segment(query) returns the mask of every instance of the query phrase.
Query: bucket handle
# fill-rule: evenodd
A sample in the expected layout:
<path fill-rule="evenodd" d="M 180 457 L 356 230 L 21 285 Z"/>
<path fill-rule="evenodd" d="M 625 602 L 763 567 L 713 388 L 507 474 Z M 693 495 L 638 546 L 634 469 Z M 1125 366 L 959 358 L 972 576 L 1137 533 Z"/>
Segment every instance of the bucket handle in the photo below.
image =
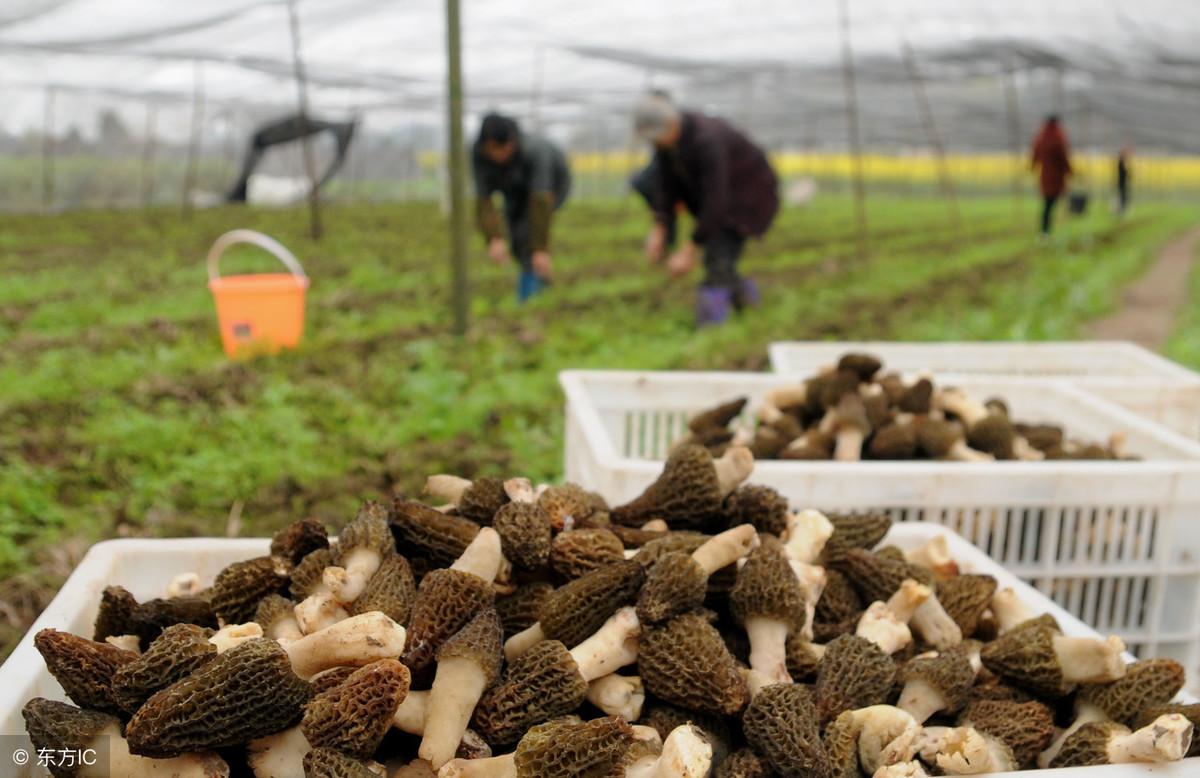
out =
<path fill-rule="evenodd" d="M 267 251 L 281 261 L 293 275 L 302 278 L 308 278 L 297 259 L 289 250 L 276 240 L 260 232 L 247 229 L 236 229 L 219 236 L 210 249 L 207 259 L 208 276 L 211 282 L 220 279 L 219 261 L 224 251 L 234 245 L 244 243 L 254 245 Z"/>

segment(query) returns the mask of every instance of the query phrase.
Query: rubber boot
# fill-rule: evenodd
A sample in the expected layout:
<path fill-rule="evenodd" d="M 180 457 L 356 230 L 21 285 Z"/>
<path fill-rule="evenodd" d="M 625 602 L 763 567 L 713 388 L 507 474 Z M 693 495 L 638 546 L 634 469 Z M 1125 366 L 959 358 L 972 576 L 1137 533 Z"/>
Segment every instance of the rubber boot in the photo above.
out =
<path fill-rule="evenodd" d="M 734 301 L 735 308 L 739 311 L 745 308 L 757 308 L 761 303 L 761 296 L 759 288 L 755 281 L 749 278 L 741 278 L 739 289 Z"/>
<path fill-rule="evenodd" d="M 733 305 L 733 295 L 730 289 L 722 287 L 701 286 L 698 291 L 696 307 L 696 325 L 698 329 L 723 323 L 729 318 Z"/>
<path fill-rule="evenodd" d="M 517 298 L 519 303 L 524 303 L 531 297 L 542 291 L 544 284 L 543 280 L 535 273 L 531 270 L 522 270 L 519 275 L 517 289 Z"/>

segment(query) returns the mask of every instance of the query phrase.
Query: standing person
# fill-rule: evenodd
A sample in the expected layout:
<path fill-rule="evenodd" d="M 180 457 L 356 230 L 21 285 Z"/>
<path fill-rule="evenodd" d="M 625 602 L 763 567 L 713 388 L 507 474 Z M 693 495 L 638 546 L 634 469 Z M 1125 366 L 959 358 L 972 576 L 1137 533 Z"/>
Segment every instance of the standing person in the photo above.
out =
<path fill-rule="evenodd" d="M 1049 115 L 1033 142 L 1031 158 L 1031 169 L 1040 169 L 1039 183 L 1043 201 L 1041 228 L 1042 235 L 1049 236 L 1051 229 L 1053 208 L 1056 202 L 1065 191 L 1067 179 L 1072 173 L 1069 157 L 1068 142 L 1057 115 Z"/>
<path fill-rule="evenodd" d="M 1130 196 L 1130 182 L 1131 176 L 1129 162 L 1131 151 L 1130 146 L 1124 146 L 1118 154 L 1116 170 L 1117 204 L 1117 215 L 1124 215 L 1128 208 Z"/>
<path fill-rule="evenodd" d="M 486 238 L 489 257 L 498 264 L 504 264 L 514 256 L 520 267 L 517 288 L 518 301 L 523 302 L 540 291 L 552 277 L 553 269 L 550 248 L 551 225 L 554 213 L 567 199 L 572 181 L 565 154 L 542 135 L 521 133 L 516 121 L 508 117 L 493 113 L 484 117 L 472 157 L 477 200 L 477 218 L 479 229 Z M 498 192 L 503 196 L 508 239 L 506 244 L 492 197 Z"/>
<path fill-rule="evenodd" d="M 725 120 L 679 109 L 661 95 L 650 94 L 635 106 L 634 125 L 638 135 L 655 146 L 656 185 L 653 189 L 655 224 L 646 241 L 647 257 L 656 264 L 666 259 L 667 270 L 674 276 L 683 276 L 695 268 L 702 246 L 705 277 L 698 291 L 696 310 L 697 326 L 716 325 L 728 319 L 730 312 L 758 302 L 758 289 L 752 280 L 741 277 L 736 268 L 747 239 L 764 235 L 779 209 L 778 181 L 763 151 Z M 679 201 L 694 215 L 696 223 L 690 239 L 670 256 L 666 255 Z"/>

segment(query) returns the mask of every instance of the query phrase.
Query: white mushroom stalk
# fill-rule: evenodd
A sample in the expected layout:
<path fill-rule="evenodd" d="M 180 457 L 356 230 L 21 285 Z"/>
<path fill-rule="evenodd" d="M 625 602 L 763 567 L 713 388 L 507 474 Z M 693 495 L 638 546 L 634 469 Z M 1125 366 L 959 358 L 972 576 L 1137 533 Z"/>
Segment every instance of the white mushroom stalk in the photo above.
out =
<path fill-rule="evenodd" d="M 117 636 L 110 636 L 104 639 L 107 643 L 123 650 L 130 651 L 137 654 L 141 654 L 140 638 L 136 635 L 121 635 Z"/>
<path fill-rule="evenodd" d="M 448 762 L 437 771 L 437 778 L 517 778 L 518 774 L 515 763 L 515 753 L 511 753 L 500 756 L 478 759 L 465 759 L 457 758 Z"/>
<path fill-rule="evenodd" d="M 876 643 L 885 653 L 893 654 L 912 643 L 912 635 L 908 625 L 917 610 L 931 595 L 931 589 L 911 579 L 905 579 L 887 602 L 876 601 L 871 604 L 859 619 L 855 635 Z"/>
<path fill-rule="evenodd" d="M 423 736 L 426 713 L 430 692 L 410 690 L 393 717 L 393 727 L 409 734 Z"/>
<path fill-rule="evenodd" d="M 1018 435 L 1013 438 L 1013 451 L 1014 455 L 1018 460 L 1031 461 L 1040 461 L 1045 459 L 1045 454 L 1041 451 L 1033 447 L 1025 437 Z"/>
<path fill-rule="evenodd" d="M 444 474 L 440 474 L 427 477 L 423 493 L 433 499 L 441 501 L 457 506 L 466 490 L 472 486 L 472 482 L 467 479 L 452 475 Z"/>
<path fill-rule="evenodd" d="M 936 395 L 938 406 L 943 410 L 952 413 L 964 422 L 968 428 L 985 418 L 989 413 L 986 407 L 977 401 L 969 397 L 959 389 L 948 388 Z"/>
<path fill-rule="evenodd" d="M 320 583 L 316 584 L 305 599 L 296 605 L 294 613 L 299 629 L 305 634 L 316 632 L 349 617 L 349 613 L 343 606 L 335 592 L 342 590 L 346 583 L 346 572 L 344 568 L 336 566 L 328 566 L 323 570 Z"/>
<path fill-rule="evenodd" d="M 483 527 L 476 535 L 450 569 L 473 574 L 489 582 L 494 581 L 499 573 L 502 565 L 501 543 L 499 534 L 492 527 Z"/>
<path fill-rule="evenodd" d="M 757 531 L 752 524 L 742 524 L 712 537 L 706 541 L 691 554 L 693 559 L 709 577 L 714 573 L 744 557 L 758 545 Z"/>
<path fill-rule="evenodd" d="M 971 727 L 950 728 L 941 740 L 940 747 L 934 755 L 933 761 L 946 775 L 977 775 L 987 773 L 1006 772 L 1018 770 L 1020 766 L 1016 761 L 1011 750 L 1000 741 L 977 731 Z"/>
<path fill-rule="evenodd" d="M 945 459 L 962 462 L 995 462 L 996 460 L 994 455 L 971 448 L 963 438 L 959 437 L 951 446 L 945 455 Z"/>
<path fill-rule="evenodd" d="M 909 712 L 917 722 L 922 724 L 938 711 L 947 709 L 949 705 L 942 691 L 924 679 L 920 678 L 915 678 L 905 683 L 897 702 L 897 707 Z"/>
<path fill-rule="evenodd" d="M 641 678 L 637 676 L 625 676 L 610 674 L 590 682 L 586 699 L 607 715 L 619 716 L 629 721 L 634 721 L 640 718 L 645 699 L 645 691 Z"/>
<path fill-rule="evenodd" d="M 875 705 L 853 711 L 853 725 L 859 729 L 858 744 L 860 763 L 864 772 L 873 773 L 882 767 L 912 760 L 917 752 L 917 740 L 922 728 L 907 712 L 890 705 Z"/>
<path fill-rule="evenodd" d="M 1122 655 L 1126 646 L 1118 636 L 1111 636 L 1105 639 L 1089 637 L 1074 637 L 1055 635 L 1052 640 L 1054 650 L 1062 671 L 1064 682 L 1069 684 L 1080 683 L 1102 683 L 1116 680 L 1124 676 L 1127 666 Z"/>
<path fill-rule="evenodd" d="M 772 424 L 783 415 L 782 408 L 800 405 L 807 401 L 807 390 L 804 384 L 792 386 L 778 387 L 765 393 L 758 413 L 759 419 L 768 424 Z"/>
<path fill-rule="evenodd" d="M 713 460 L 713 464 L 716 471 L 719 492 L 724 497 L 733 491 L 750 476 L 754 467 L 754 457 L 746 446 L 730 446 L 722 456 Z"/>
<path fill-rule="evenodd" d="M 156 759 L 131 754 L 119 724 L 114 723 L 100 730 L 87 748 L 108 754 L 108 761 L 99 772 L 93 773 L 88 770 L 80 770 L 79 775 L 110 775 L 125 778 L 161 778 L 166 775 L 175 778 L 227 778 L 231 771 L 226 762 L 216 753 L 209 752 L 184 754 L 175 758 Z"/>
<path fill-rule="evenodd" d="M 790 560 L 811 565 L 817 561 L 826 543 L 834 531 L 834 526 L 824 514 L 811 508 L 787 515 L 787 526 L 782 538 L 785 552 Z"/>
<path fill-rule="evenodd" d="M 1188 750 L 1194 733 L 1192 723 L 1185 716 L 1178 714 L 1168 714 L 1159 717 L 1149 724 L 1135 731 L 1116 735 L 1109 740 L 1107 747 L 1108 762 L 1112 764 L 1165 762 L 1181 760 Z"/>
<path fill-rule="evenodd" d="M 223 626 L 207 640 L 217 647 L 218 653 L 222 653 L 252 639 L 263 637 L 263 632 L 261 626 L 254 622 L 248 622 L 244 624 L 231 624 Z"/>
<path fill-rule="evenodd" d="M 617 610 L 597 632 L 569 651 L 581 675 L 587 683 L 613 673 L 620 668 L 634 663 L 637 659 L 638 640 L 640 627 L 635 608 L 630 605 Z"/>
<path fill-rule="evenodd" d="M 939 534 L 926 543 L 916 548 L 904 552 L 906 561 L 927 567 L 939 575 L 946 576 L 956 576 L 959 572 L 957 563 L 950 555 L 947 536 Z"/>
<path fill-rule="evenodd" d="M 489 679 L 484 669 L 467 657 L 448 657 L 438 662 L 435 676 L 426 705 L 423 727 L 423 738 L 418 750 L 418 756 L 429 762 L 434 769 L 438 769 L 453 757 L 466 730 L 475 707 L 487 686 Z"/>
<path fill-rule="evenodd" d="M 879 768 L 872 776 L 872 778 L 929 778 L 928 774 L 921 762 L 914 760 L 911 761 L 888 765 Z"/>
<path fill-rule="evenodd" d="M 790 625 L 786 622 L 773 618 L 755 616 L 744 618 L 744 628 L 750 644 L 749 664 L 753 669 L 763 673 L 777 683 L 792 683 L 793 680 L 787 670 L 786 653 L 786 643 L 790 630 Z"/>
<path fill-rule="evenodd" d="M 699 729 L 689 724 L 678 727 L 671 731 L 663 742 L 661 753 L 657 757 L 648 756 L 626 767 L 624 774 L 625 778 L 706 778 L 712 768 L 713 756 L 712 746 Z"/>
<path fill-rule="evenodd" d="M 362 666 L 379 659 L 399 657 L 403 652 L 406 639 L 406 629 L 378 610 L 351 617 L 299 639 L 281 644 L 289 656 L 294 672 L 306 679 L 323 670 L 338 666 Z"/>
<path fill-rule="evenodd" d="M 643 524 L 640 529 L 644 531 L 663 532 L 669 531 L 669 526 L 665 520 L 661 519 L 651 519 Z"/>
<path fill-rule="evenodd" d="M 799 562 L 789 559 L 789 564 L 800 583 L 805 595 L 805 622 L 798 633 L 803 639 L 811 641 L 813 637 L 813 629 L 816 606 L 827 584 L 828 578 L 824 567 Z"/>
<path fill-rule="evenodd" d="M 918 606 L 909 622 L 912 630 L 931 646 L 939 651 L 946 650 L 960 644 L 963 639 L 961 628 L 957 624 L 947 613 L 937 598 L 935 592 Z"/>
<path fill-rule="evenodd" d="M 166 597 L 171 598 L 196 595 L 201 589 L 199 575 L 194 572 L 185 572 L 177 575 L 170 581 L 166 589 Z"/>
<path fill-rule="evenodd" d="M 531 503 L 538 501 L 538 492 L 530 480 L 524 477 L 516 477 L 504 481 L 503 486 L 505 493 L 512 502 Z"/>
<path fill-rule="evenodd" d="M 1000 635 L 1037 615 L 1021 600 L 1012 588 L 1005 588 L 996 592 L 993 596 L 990 608 L 995 618 Z"/>
<path fill-rule="evenodd" d="M 524 630 L 509 637 L 504 646 L 505 661 L 511 662 L 523 654 L 534 645 L 547 639 L 539 621 Z"/>
<path fill-rule="evenodd" d="M 248 764 L 256 778 L 285 778 L 304 775 L 303 759 L 311 747 L 300 726 L 296 725 L 280 732 L 250 741 L 246 747 Z"/>

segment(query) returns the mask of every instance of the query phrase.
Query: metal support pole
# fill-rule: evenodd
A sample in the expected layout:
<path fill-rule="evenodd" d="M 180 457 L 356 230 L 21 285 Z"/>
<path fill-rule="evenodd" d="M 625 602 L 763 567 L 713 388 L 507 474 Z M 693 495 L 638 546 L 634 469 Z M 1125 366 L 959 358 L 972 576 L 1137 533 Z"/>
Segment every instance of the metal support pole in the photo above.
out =
<path fill-rule="evenodd" d="M 1004 80 L 1006 111 L 1010 148 L 1013 157 L 1012 164 L 1012 179 L 1011 184 L 1014 221 L 1019 225 L 1021 221 L 1022 178 L 1024 171 L 1022 144 L 1020 133 L 1019 106 L 1015 70 L 1015 66 L 1010 65 L 1006 71 Z"/>
<path fill-rule="evenodd" d="M 945 149 L 928 97 L 924 81 L 910 43 L 905 39 L 902 44 L 902 54 L 913 88 L 916 101 L 925 131 L 934 153 L 938 171 L 940 189 L 946 201 L 953 227 L 957 230 L 960 223 L 956 191 L 952 176 L 949 169 Z"/>
<path fill-rule="evenodd" d="M 56 90 L 52 86 L 47 88 L 45 96 L 44 115 L 44 124 L 42 142 L 43 206 L 46 211 L 50 211 L 53 205 L 55 174 L 54 167 L 56 147 L 54 142 Z"/>
<path fill-rule="evenodd" d="M 448 123 L 448 167 L 450 202 L 450 232 L 454 326 L 455 335 L 464 336 L 469 326 L 470 294 L 467 271 L 467 251 L 465 191 L 466 153 L 463 129 L 463 93 L 461 51 L 461 17 L 459 0 L 446 0 Z"/>
<path fill-rule="evenodd" d="M 849 10 L 849 0 L 839 0 L 839 8 L 844 89 L 845 93 L 848 141 L 852 159 L 852 175 L 858 233 L 858 254 L 860 260 L 865 260 L 869 252 L 869 233 L 865 183 L 863 165 L 856 91 L 856 83 L 852 49 Z"/>
<path fill-rule="evenodd" d="M 305 69 L 301 51 L 300 28 L 296 4 L 296 0 L 289 0 L 287 4 L 293 56 L 294 74 L 296 83 L 305 170 L 310 184 L 308 196 L 310 219 L 310 235 L 314 241 L 319 241 L 323 233 L 321 216 L 320 197 L 314 155 L 308 128 L 309 117 Z"/>
<path fill-rule="evenodd" d="M 187 155 L 187 159 L 182 188 L 182 210 L 185 216 L 191 213 L 191 196 L 195 181 L 198 162 L 199 148 L 201 141 L 204 106 L 204 84 L 203 65 L 202 61 L 195 61 L 194 66 L 194 78 L 193 105 L 191 125 L 191 133 Z"/>
<path fill-rule="evenodd" d="M 148 207 L 152 201 L 154 190 L 154 172 L 155 140 L 157 105 L 152 101 L 148 101 L 147 106 L 146 121 L 143 145 L 141 180 L 141 202 L 143 207 Z"/>

